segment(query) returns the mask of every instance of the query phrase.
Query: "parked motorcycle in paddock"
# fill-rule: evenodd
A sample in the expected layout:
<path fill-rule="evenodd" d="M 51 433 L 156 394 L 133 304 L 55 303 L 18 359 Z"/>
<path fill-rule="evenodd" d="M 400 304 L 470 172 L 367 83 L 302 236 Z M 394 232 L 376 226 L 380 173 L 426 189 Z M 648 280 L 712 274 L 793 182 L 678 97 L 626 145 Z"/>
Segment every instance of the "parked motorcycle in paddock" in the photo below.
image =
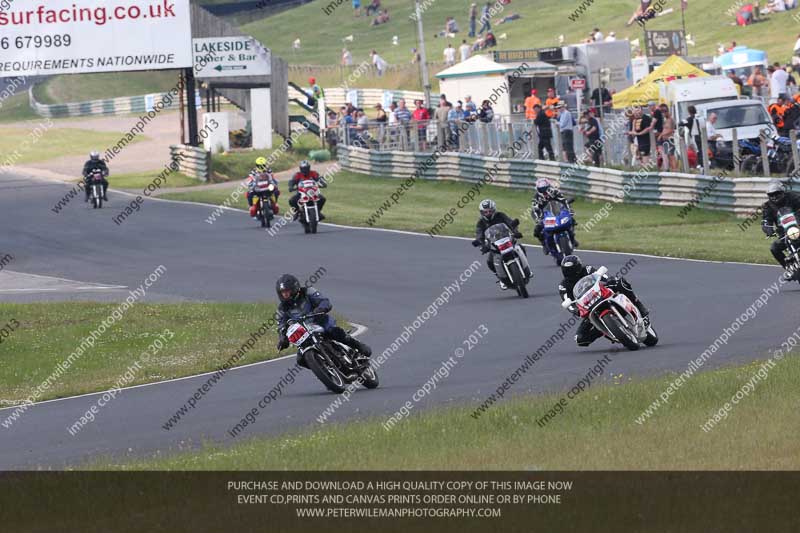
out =
<path fill-rule="evenodd" d="M 553 200 L 547 203 L 544 208 L 542 214 L 544 245 L 549 253 L 554 259 L 556 264 L 560 266 L 561 262 L 565 256 L 572 254 L 575 248 L 575 244 L 570 232 L 574 226 L 574 221 L 571 210 L 568 204 L 575 201 L 571 199 L 566 203 Z"/>
<path fill-rule="evenodd" d="M 510 284 L 521 298 L 529 298 L 527 285 L 532 278 L 532 273 L 523 247 L 517 242 L 514 231 L 502 222 L 489 227 L 484 233 L 484 240 L 473 241 L 474 246 L 482 246 L 481 250 L 483 254 L 494 252 L 494 260 L 495 272 L 499 273 L 499 269 L 503 269 Z"/>
<path fill-rule="evenodd" d="M 352 348 L 331 339 L 327 339 L 322 336 L 323 328 L 310 320 L 325 313 L 312 313 L 288 321 L 286 325 L 286 338 L 296 347 L 308 366 L 319 380 L 325 385 L 327 389 L 335 393 L 341 393 L 345 391 L 348 385 L 354 382 L 360 377 L 362 385 L 370 390 L 379 387 L 379 381 L 376 371 L 371 367 L 369 358 Z"/>
<path fill-rule="evenodd" d="M 565 299 L 561 305 L 566 309 L 575 304 L 582 318 L 588 318 L 592 325 L 613 343 L 620 343 L 630 350 L 638 350 L 641 344 L 648 346 L 653 346 L 657 344 L 659 339 L 652 325 L 645 321 L 638 309 L 624 294 L 616 293 L 605 285 L 603 277 L 607 272 L 607 267 L 601 267 L 595 272 L 580 279 L 575 285 L 573 289 L 574 300 Z"/>
<path fill-rule="evenodd" d="M 320 218 L 319 206 L 320 192 L 319 193 L 320 183 L 312 179 L 300 181 L 297 186 L 297 190 L 300 195 L 298 202 L 299 220 L 303 226 L 306 234 L 316 234 L 318 225 Z M 321 186 L 325 186 L 324 181 Z"/>
<path fill-rule="evenodd" d="M 769 163 L 770 173 L 779 174 L 790 176 L 795 172 L 795 168 L 790 138 L 786 137 L 773 136 L 766 139 L 767 153 Z M 762 153 L 759 139 L 739 140 L 740 149 L 741 167 L 743 172 L 747 174 L 755 174 L 760 175 L 763 166 L 762 159 Z"/>
<path fill-rule="evenodd" d="M 787 279 L 790 281 L 796 281 L 800 282 L 800 226 L 797 221 L 795 214 L 790 207 L 783 207 L 778 210 L 777 215 L 778 223 L 784 230 L 783 236 L 777 238 L 786 242 L 786 248 L 785 253 L 787 260 L 787 272 L 794 273 Z"/>
<path fill-rule="evenodd" d="M 103 173 L 101 169 L 96 169 L 91 172 L 89 183 L 90 191 L 90 200 L 94 209 L 102 208 L 103 202 Z"/>

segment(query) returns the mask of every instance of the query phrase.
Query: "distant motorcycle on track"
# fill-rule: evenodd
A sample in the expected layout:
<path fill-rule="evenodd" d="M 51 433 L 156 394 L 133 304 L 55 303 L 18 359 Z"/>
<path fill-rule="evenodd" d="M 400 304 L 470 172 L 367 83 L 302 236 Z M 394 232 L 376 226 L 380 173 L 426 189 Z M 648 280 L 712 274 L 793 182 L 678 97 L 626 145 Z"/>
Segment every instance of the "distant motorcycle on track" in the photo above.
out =
<path fill-rule="evenodd" d="M 320 186 L 318 182 L 312 179 L 299 181 L 297 188 L 300 197 L 298 201 L 298 209 L 299 221 L 303 226 L 306 234 L 316 234 L 320 218 L 319 204 L 320 196 Z"/>
<path fill-rule="evenodd" d="M 500 278 L 498 269 L 502 268 L 510 283 L 510 287 L 515 289 L 521 298 L 529 298 L 527 285 L 533 276 L 524 250 L 515 237 L 515 232 L 504 223 L 491 225 L 484 233 L 484 241 L 477 240 L 472 242 L 474 246 L 482 246 L 482 254 L 493 252 L 495 271 Z"/>
<path fill-rule="evenodd" d="M 571 235 L 574 225 L 574 221 L 571 210 L 569 206 L 570 201 L 566 203 L 552 200 L 544 206 L 542 217 L 543 227 L 544 245 L 549 253 L 554 259 L 556 264 L 560 266 L 561 262 L 565 256 L 572 254 L 575 248 L 575 244 Z"/>

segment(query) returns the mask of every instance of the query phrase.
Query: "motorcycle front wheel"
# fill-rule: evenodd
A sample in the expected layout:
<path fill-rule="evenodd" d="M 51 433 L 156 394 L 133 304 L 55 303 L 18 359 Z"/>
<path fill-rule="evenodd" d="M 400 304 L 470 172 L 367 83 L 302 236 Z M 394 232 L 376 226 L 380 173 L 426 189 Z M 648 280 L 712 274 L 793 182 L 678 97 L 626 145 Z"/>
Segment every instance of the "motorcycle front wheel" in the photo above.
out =
<path fill-rule="evenodd" d="M 612 313 L 610 313 L 601 318 L 601 319 L 605 325 L 614 337 L 629 350 L 634 351 L 640 348 L 638 341 L 634 336 L 627 328 L 620 324 L 618 317 Z"/>
<path fill-rule="evenodd" d="M 361 373 L 362 381 L 363 386 L 368 389 L 376 389 L 379 385 L 379 379 L 374 369 L 370 366 L 365 370 Z"/>
<path fill-rule="evenodd" d="M 326 358 L 316 350 L 310 350 L 303 355 L 308 366 L 319 380 L 330 391 L 338 394 L 344 392 L 346 389 L 343 377 L 335 366 L 326 361 Z"/>
<path fill-rule="evenodd" d="M 511 263 L 508 267 L 511 280 L 515 287 L 518 294 L 521 298 L 528 298 L 529 296 L 525 282 L 525 278 L 518 264 L 516 263 Z"/>

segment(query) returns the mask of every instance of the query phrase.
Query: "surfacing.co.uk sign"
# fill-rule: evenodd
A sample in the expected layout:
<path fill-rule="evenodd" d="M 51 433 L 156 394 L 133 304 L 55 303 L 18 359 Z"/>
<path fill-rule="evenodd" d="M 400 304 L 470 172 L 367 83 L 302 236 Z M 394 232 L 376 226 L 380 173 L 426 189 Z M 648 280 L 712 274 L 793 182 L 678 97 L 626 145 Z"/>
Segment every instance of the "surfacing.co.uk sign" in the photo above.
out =
<path fill-rule="evenodd" d="M 0 11 L 0 76 L 21 76 L 183 68 L 192 67 L 190 9 L 189 0 L 14 0 L 7 10 Z"/>

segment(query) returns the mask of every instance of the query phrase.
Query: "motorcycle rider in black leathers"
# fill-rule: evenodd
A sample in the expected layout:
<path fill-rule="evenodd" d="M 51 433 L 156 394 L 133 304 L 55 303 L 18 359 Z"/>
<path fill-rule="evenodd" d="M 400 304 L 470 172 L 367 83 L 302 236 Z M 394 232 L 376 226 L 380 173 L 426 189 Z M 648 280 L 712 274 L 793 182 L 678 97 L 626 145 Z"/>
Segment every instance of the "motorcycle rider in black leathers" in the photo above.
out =
<path fill-rule="evenodd" d="M 796 217 L 800 211 L 800 194 L 793 192 L 786 192 L 783 184 L 778 179 L 774 179 L 769 182 L 767 191 L 768 201 L 763 204 L 762 209 L 763 212 L 762 231 L 769 237 L 777 235 L 782 238 L 785 230 L 778 224 L 777 213 L 780 208 L 789 207 L 793 210 Z M 788 268 L 784 252 L 787 247 L 786 241 L 781 238 L 772 243 L 771 252 L 778 263 L 784 268 Z"/>
<path fill-rule="evenodd" d="M 536 183 L 536 192 L 532 200 L 532 205 L 531 216 L 535 223 L 534 232 L 534 236 L 540 241 L 544 255 L 550 255 L 544 243 L 544 219 L 543 214 L 545 206 L 551 201 L 561 202 L 569 207 L 568 199 L 545 178 L 539 178 Z M 569 229 L 570 236 L 576 248 L 578 247 L 578 242 L 575 237 L 574 229 L 576 224 L 574 214 L 570 208 L 573 218 L 573 226 Z"/>
<path fill-rule="evenodd" d="M 85 201 L 89 202 L 90 192 L 90 179 L 92 172 L 96 169 L 103 171 L 103 178 L 102 182 L 103 188 L 103 200 L 108 202 L 107 195 L 108 182 L 106 178 L 109 176 L 109 170 L 105 162 L 100 158 L 100 154 L 93 150 L 90 154 L 90 158 L 84 165 L 82 174 L 84 179 Z"/>
<path fill-rule="evenodd" d="M 503 223 L 507 225 L 514 233 L 515 238 L 521 239 L 523 235 L 516 230 L 519 224 L 519 220 L 508 217 L 505 213 L 497 211 L 495 202 L 490 199 L 484 199 L 479 205 L 480 217 L 476 225 L 476 237 L 472 244 L 476 247 L 480 247 L 483 253 L 488 253 L 487 264 L 488 268 L 499 277 L 501 289 L 506 290 L 511 282 L 505 276 L 505 271 L 498 275 L 495 265 L 495 258 L 496 254 L 490 249 L 489 244 L 485 242 L 484 232 L 493 225 Z"/>
<path fill-rule="evenodd" d="M 573 289 L 580 279 L 597 271 L 594 267 L 588 265 L 584 266 L 578 256 L 571 255 L 564 258 L 561 264 L 563 278 L 558 288 L 562 302 L 568 298 L 574 301 Z M 637 308 L 644 319 L 646 325 L 649 326 L 649 311 L 634 293 L 630 284 L 624 277 L 604 275 L 603 279 L 607 287 L 615 292 L 624 294 Z M 584 347 L 589 345 L 603 335 L 593 326 L 586 316 L 579 326 L 575 338 L 578 346 Z M 573 304 L 567 309 L 576 316 L 580 316 L 577 306 Z"/>
<path fill-rule="evenodd" d="M 315 171 L 311 171 L 311 166 L 308 161 L 304 160 L 299 164 L 299 171 L 290 180 L 288 186 L 289 192 L 295 192 L 298 186 L 301 181 L 311 179 L 318 182 L 320 188 L 327 187 L 327 181 Z M 298 192 L 290 198 L 288 203 L 294 212 L 294 220 L 299 219 L 298 203 L 300 199 L 300 193 Z M 322 212 L 326 199 L 320 192 L 318 206 L 319 217 L 320 221 L 326 219 Z"/>
<path fill-rule="evenodd" d="M 289 319 L 313 313 L 326 313 L 310 319 L 324 329 L 323 336 L 346 345 L 355 350 L 364 356 L 370 357 L 372 352 L 370 347 L 347 334 L 343 329 L 337 326 L 334 318 L 327 314 L 332 310 L 332 305 L 329 299 L 324 296 L 313 287 L 302 287 L 298 279 L 290 274 L 284 274 L 276 281 L 276 290 L 280 303 L 277 310 L 277 314 L 279 338 L 277 345 L 279 351 L 288 347 L 290 343 L 286 335 L 286 328 Z M 298 351 L 297 358 L 297 364 L 306 368 L 309 368 Z"/>

